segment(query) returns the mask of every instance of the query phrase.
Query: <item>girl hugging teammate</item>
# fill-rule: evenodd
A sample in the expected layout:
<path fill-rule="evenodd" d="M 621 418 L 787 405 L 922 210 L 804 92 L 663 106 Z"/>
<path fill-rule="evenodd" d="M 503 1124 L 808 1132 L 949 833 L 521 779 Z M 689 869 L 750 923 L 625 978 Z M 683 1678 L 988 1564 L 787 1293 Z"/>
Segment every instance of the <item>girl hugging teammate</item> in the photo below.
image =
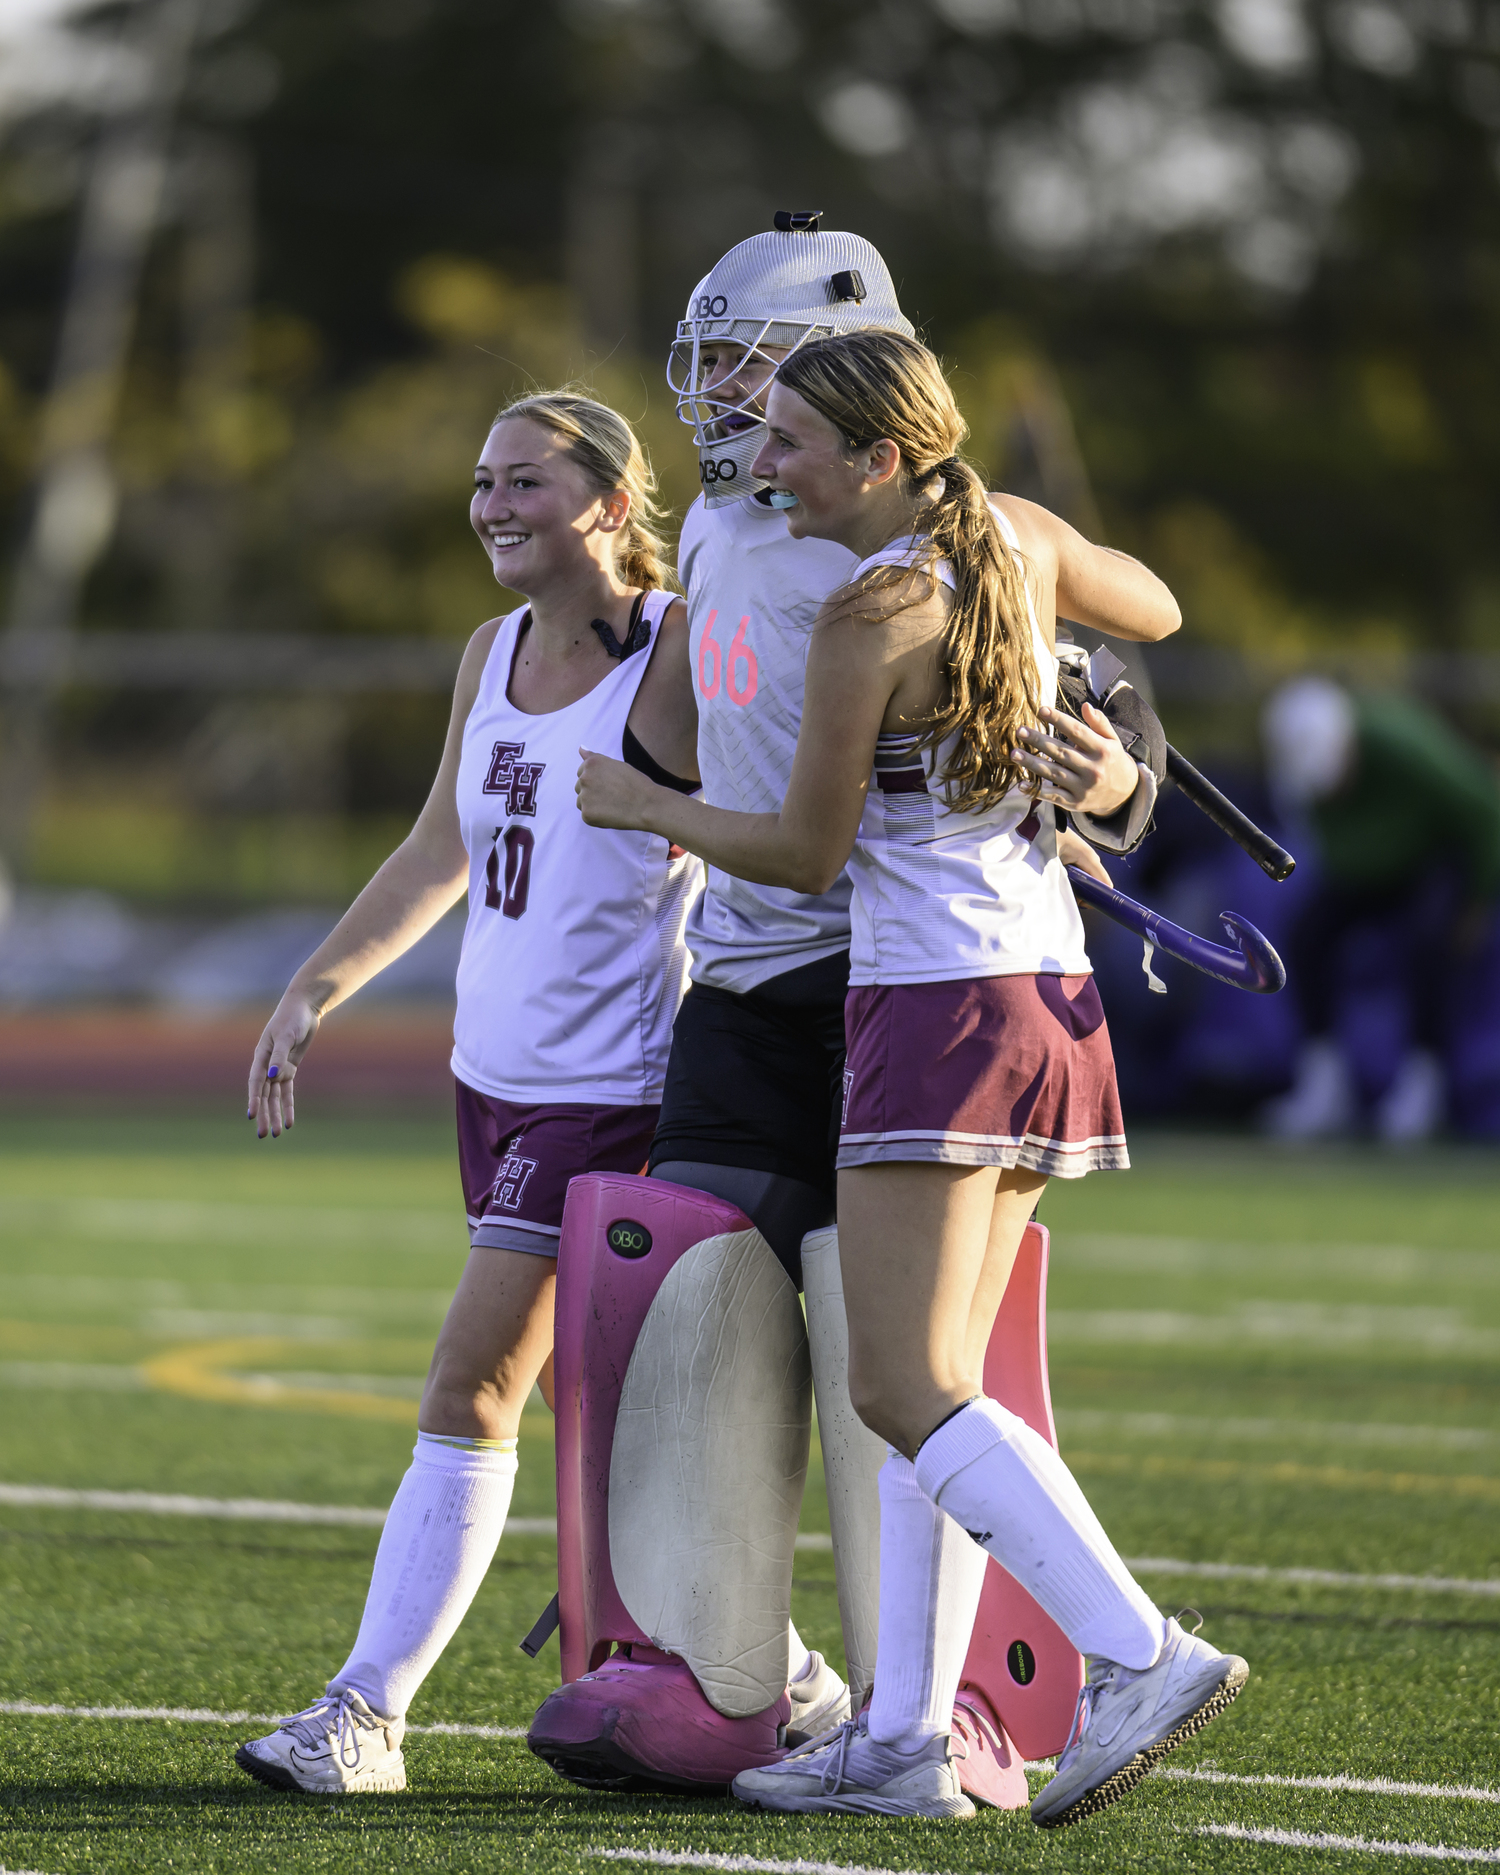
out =
<path fill-rule="evenodd" d="M 838 1198 L 853 1400 L 864 1422 L 890 1443 L 881 1479 L 881 1619 L 877 1684 L 869 1709 L 832 1736 L 734 1782 L 743 1801 L 771 1809 L 949 1816 L 973 1814 L 951 1758 L 950 1719 L 983 1577 L 973 1573 L 970 1605 L 946 1608 L 934 1630 L 900 1617 L 924 1567 L 932 1504 L 950 1516 L 1029 1591 L 1091 1662 L 1073 1739 L 1031 1809 L 1038 1824 L 1066 1824 L 1121 1797 L 1158 1759 L 1229 1704 L 1248 1668 L 1162 1617 L 1133 1579 L 1057 1453 L 981 1390 L 982 1359 L 1022 1234 L 1048 1178 L 1128 1165 L 1109 1039 L 1057 841 L 1056 789 L 1039 757 L 1038 712 L 1056 700 L 1055 598 L 1065 582 L 1072 612 L 1108 630 L 1141 603 L 1142 568 L 1084 543 L 1062 567 L 1045 516 L 1008 498 L 997 509 L 958 452 L 966 430 L 936 359 L 913 338 L 875 330 L 805 343 L 781 363 L 767 403 L 767 441 L 751 472 L 770 481 L 794 536 L 834 540 L 859 557 L 852 578 L 822 608 L 809 645 L 802 733 L 781 811 L 744 815 L 689 800 L 598 754 L 585 759 L 577 785 L 590 824 L 653 831 L 737 877 L 817 894 L 848 864 L 855 891 Z"/>

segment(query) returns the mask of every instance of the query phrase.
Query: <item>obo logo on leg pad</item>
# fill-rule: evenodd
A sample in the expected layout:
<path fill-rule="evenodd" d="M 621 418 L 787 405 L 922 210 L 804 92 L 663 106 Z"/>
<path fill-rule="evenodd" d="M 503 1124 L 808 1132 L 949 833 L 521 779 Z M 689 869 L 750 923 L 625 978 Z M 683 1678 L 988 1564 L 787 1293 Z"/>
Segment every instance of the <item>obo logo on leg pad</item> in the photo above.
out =
<path fill-rule="evenodd" d="M 653 1239 L 650 1231 L 643 1225 L 633 1220 L 622 1219 L 612 1222 L 607 1228 L 606 1241 L 611 1250 L 623 1257 L 634 1259 L 646 1256 L 651 1251 Z"/>

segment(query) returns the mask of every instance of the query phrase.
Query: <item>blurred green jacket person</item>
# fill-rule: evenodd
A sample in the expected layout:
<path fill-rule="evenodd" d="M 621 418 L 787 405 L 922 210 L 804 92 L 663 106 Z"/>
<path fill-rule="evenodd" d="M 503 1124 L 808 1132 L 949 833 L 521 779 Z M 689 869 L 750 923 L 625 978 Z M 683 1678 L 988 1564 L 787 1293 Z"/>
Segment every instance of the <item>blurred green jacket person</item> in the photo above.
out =
<path fill-rule="evenodd" d="M 1470 903 L 1486 903 L 1500 891 L 1500 784 L 1490 763 L 1429 708 L 1403 696 L 1373 693 L 1353 696 L 1353 737 L 1346 773 L 1333 792 L 1307 803 L 1307 814 L 1318 841 L 1326 874 L 1332 883 L 1351 890 L 1397 890 L 1438 861 L 1447 860 L 1459 871 Z"/>

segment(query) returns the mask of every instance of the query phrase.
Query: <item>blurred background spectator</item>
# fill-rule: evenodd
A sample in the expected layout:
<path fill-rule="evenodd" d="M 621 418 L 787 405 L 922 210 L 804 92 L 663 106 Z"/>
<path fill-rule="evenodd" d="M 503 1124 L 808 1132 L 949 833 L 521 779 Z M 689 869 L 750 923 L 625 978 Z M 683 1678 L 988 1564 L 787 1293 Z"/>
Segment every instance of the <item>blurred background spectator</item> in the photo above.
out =
<path fill-rule="evenodd" d="M 1168 997 L 1148 995 L 1136 948 L 1102 928 L 1094 941 L 1135 1113 L 1244 1120 L 1290 1090 L 1279 1125 L 1311 1098 L 1304 1022 L 1343 1091 L 1337 1122 L 1419 1132 L 1437 1120 L 1500 1137 L 1500 986 L 1480 834 L 1430 807 L 1424 836 L 1402 796 L 1402 860 L 1361 872 L 1351 795 L 1268 798 L 1257 729 L 1264 700 L 1296 673 L 1321 672 L 1400 745 L 1477 803 L 1500 736 L 1500 295 L 1500 34 L 1481 0 L 987 0 L 571 0 L 524 10 L 477 0 L 13 0 L 0 11 L 0 608 L 0 1010 L 87 1004 L 191 1013 L 259 1006 L 410 823 L 436 761 L 456 659 L 472 627 L 503 605 L 465 523 L 471 460 L 492 409 L 522 384 L 580 378 L 639 423 L 679 512 L 695 494 L 694 459 L 662 379 L 666 345 L 693 283 L 727 245 L 767 226 L 776 207 L 819 207 L 884 248 L 911 314 L 954 367 L 976 452 L 994 478 L 1156 566 L 1183 602 L 1181 636 L 1131 665 L 1186 755 L 1278 827 L 1303 863 L 1276 888 L 1177 797 L 1121 883 L 1204 932 L 1232 905 L 1295 955 L 1324 918 L 1323 986 L 1262 1000 L 1166 970 Z M 439 1049 L 456 932 L 448 927 L 360 1001 L 427 1010 Z M 1428 727 L 1400 729 L 1399 698 L 1422 700 Z"/>
<path fill-rule="evenodd" d="M 1271 790 L 1292 823 L 1306 826 L 1317 877 L 1292 930 L 1287 960 L 1304 1028 L 1294 1087 L 1265 1110 L 1268 1129 L 1286 1138 L 1313 1138 L 1351 1131 L 1371 1096 L 1375 1131 L 1391 1143 L 1429 1137 L 1444 1121 L 1449 1077 L 1445 1063 L 1453 1007 L 1455 982 L 1471 972 L 1500 886 L 1500 792 L 1493 768 L 1433 713 L 1406 697 L 1349 693 L 1327 679 L 1307 677 L 1288 683 L 1271 697 L 1262 720 Z M 1350 1024 L 1347 1005 L 1389 978 L 1400 1006 L 1374 1038 L 1369 1011 Z"/>

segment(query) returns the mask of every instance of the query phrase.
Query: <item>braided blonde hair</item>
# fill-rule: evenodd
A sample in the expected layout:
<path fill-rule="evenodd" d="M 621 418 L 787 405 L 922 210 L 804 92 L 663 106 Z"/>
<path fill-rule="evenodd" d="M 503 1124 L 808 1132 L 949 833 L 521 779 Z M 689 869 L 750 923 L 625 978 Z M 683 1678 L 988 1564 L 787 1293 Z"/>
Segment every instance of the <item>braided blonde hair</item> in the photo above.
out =
<path fill-rule="evenodd" d="M 658 528 L 666 512 L 656 499 L 657 479 L 646 452 L 629 423 L 612 408 L 577 391 L 565 388 L 520 396 L 498 410 L 493 422 L 516 418 L 530 421 L 565 441 L 570 455 L 601 494 L 620 489 L 630 493 L 631 505 L 616 561 L 619 576 L 629 585 L 648 590 L 677 590 L 677 580 L 666 557 L 667 549 Z"/>
<path fill-rule="evenodd" d="M 947 698 L 927 715 L 920 746 L 934 747 L 952 737 L 957 741 L 943 768 L 946 803 L 952 811 L 984 811 L 1018 783 L 1035 793 L 1037 784 L 1016 767 L 1012 754 L 1021 728 L 1036 721 L 1040 692 L 1022 559 L 1002 537 L 982 479 L 958 451 L 969 432 L 937 358 L 917 340 L 893 331 L 868 330 L 811 341 L 796 350 L 779 366 L 776 377 L 835 426 L 853 450 L 886 439 L 898 447 L 917 526 L 932 542 L 927 568 L 940 557 L 950 563 L 956 590 L 945 628 L 941 666 Z M 861 581 L 860 593 L 902 588 L 911 576 L 905 567 L 881 567 Z"/>

